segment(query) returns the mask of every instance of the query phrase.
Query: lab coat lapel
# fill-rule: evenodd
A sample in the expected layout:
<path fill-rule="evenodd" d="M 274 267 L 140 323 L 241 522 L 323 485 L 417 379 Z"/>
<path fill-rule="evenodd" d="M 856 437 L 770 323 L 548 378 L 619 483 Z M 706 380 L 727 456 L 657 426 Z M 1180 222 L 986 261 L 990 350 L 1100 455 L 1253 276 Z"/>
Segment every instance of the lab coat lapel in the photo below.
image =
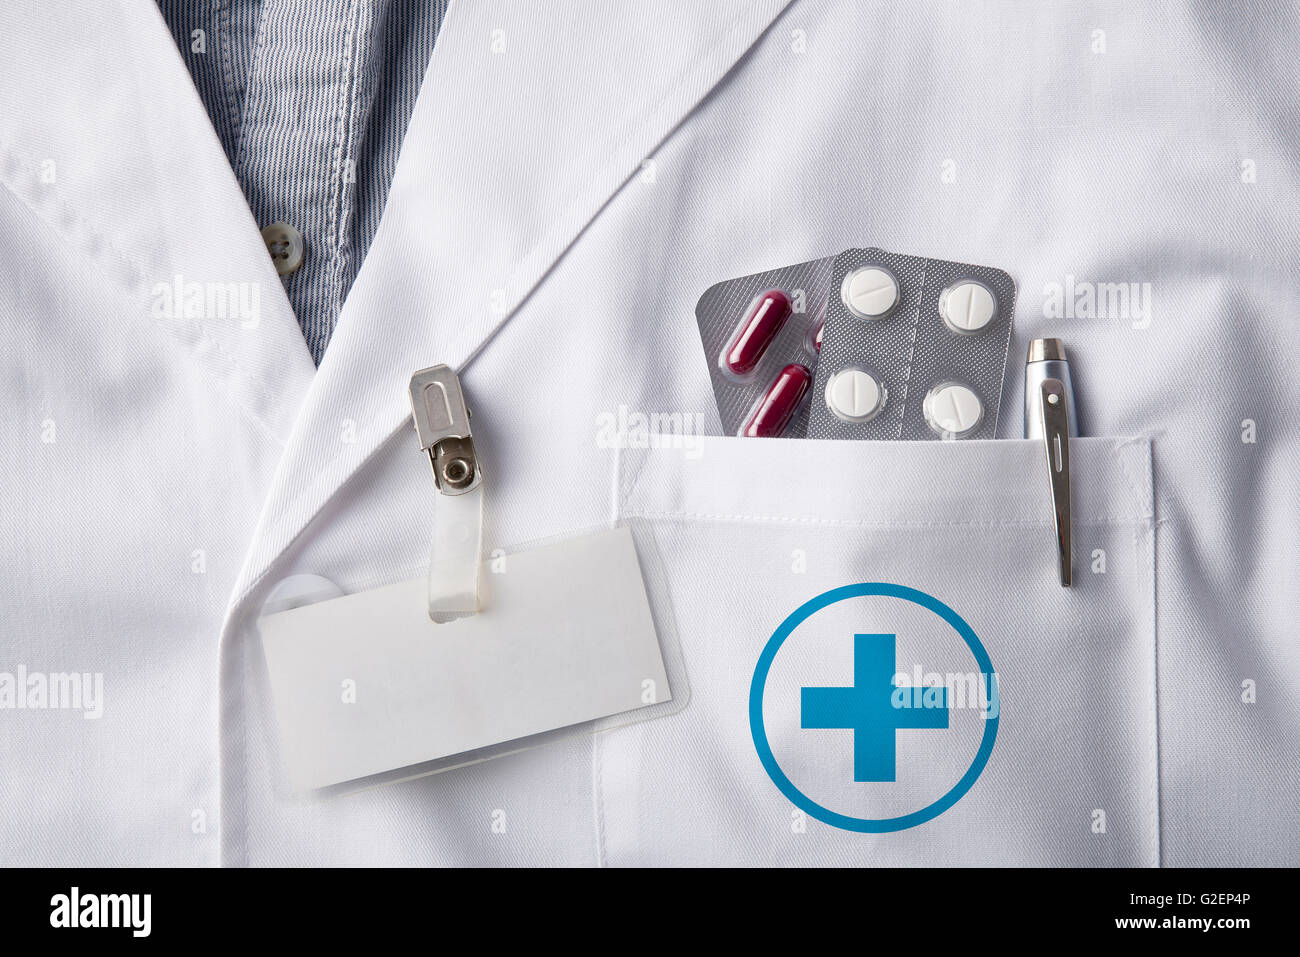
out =
<path fill-rule="evenodd" d="M 7 11 L 0 29 L 0 181 L 43 225 L 64 239 L 68 257 L 58 268 L 103 276 L 106 312 L 86 320 L 120 324 L 123 341 L 157 349 L 179 345 L 178 361 L 192 362 L 199 381 L 235 400 L 256 430 L 280 446 L 286 442 L 314 371 L 299 328 L 245 200 L 172 37 L 154 3 L 42 5 L 38 12 Z"/>
<path fill-rule="evenodd" d="M 463 368 L 509 318 L 602 207 L 768 27 L 788 0 L 732 0 L 707 4 L 589 2 L 579 10 L 518 4 L 503 11 L 486 4 L 453 4 L 444 23 L 410 123 L 379 230 L 356 279 L 283 458 L 232 603 L 232 614 L 278 556 L 354 472 L 411 420 L 406 386 L 413 371 L 439 362 Z"/>

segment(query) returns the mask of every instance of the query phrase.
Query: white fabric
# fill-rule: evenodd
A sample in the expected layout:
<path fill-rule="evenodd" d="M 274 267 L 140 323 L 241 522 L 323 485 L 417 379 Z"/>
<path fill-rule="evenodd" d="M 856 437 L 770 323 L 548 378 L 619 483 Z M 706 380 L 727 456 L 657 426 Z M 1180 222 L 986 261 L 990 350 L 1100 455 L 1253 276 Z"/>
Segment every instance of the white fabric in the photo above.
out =
<path fill-rule="evenodd" d="M 1091 438 L 1071 442 L 1078 478 L 1074 491 L 1075 529 L 1084 554 L 1102 547 L 1109 557 L 1106 575 L 1084 575 L 1070 591 L 1057 584 L 1041 444 L 1026 440 L 911 444 L 814 440 L 749 441 L 718 437 L 701 442 L 690 454 L 665 448 L 628 453 L 620 487 L 620 513 L 649 526 L 648 535 L 665 556 L 678 627 L 687 637 L 708 635 L 687 649 L 694 699 L 683 715 L 597 738 L 604 831 L 601 856 L 611 864 L 653 864 L 689 815 L 700 838 L 676 848 L 674 861 L 685 864 L 963 864 L 1151 866 L 1158 862 L 1157 774 L 1152 499 L 1148 442 Z M 992 754 L 975 787 L 953 807 L 922 827 L 879 835 L 850 833 L 797 817 L 746 747 L 752 666 L 777 623 L 803 602 L 838 585 L 868 581 L 907 583 L 957 609 L 980 638 L 998 674 L 999 728 Z M 915 810 L 939 795 L 934 778 L 955 782 L 971 760 L 984 722 L 976 708 L 950 709 L 948 735 L 910 742 L 899 732 L 897 782 L 868 787 L 825 771 L 848 760 L 847 731 L 809 732 L 779 696 L 803 685 L 851 685 L 853 633 L 898 633 L 897 661 L 922 663 L 926 672 L 964 675 L 977 669 L 968 653 L 952 654 L 950 632 L 928 612 L 872 597 L 838 604 L 799 628 L 774 664 L 764 708 L 774 753 L 795 784 L 824 807 L 861 817 L 889 818 Z M 696 794 L 662 786 L 667 779 L 727 781 L 730 787 Z M 810 495 L 808 473 L 849 478 Z M 1106 810 L 1106 833 L 1091 832 L 1092 810 Z M 773 457 L 793 467 L 772 470 Z"/>
<path fill-rule="evenodd" d="M 253 220 L 154 4 L 138 0 L 66 8 L 18 0 L 0 12 L 0 372 L 1 670 L 103 672 L 103 717 L 54 710 L 0 712 L 3 863 L 374 864 L 707 862 L 1296 864 L 1300 859 L 1300 654 L 1291 635 L 1300 591 L 1299 434 L 1284 418 L 1296 406 L 1300 258 L 1294 240 L 1296 11 L 1283 5 L 872 5 L 844 2 L 592 3 L 567 16 L 521 3 L 452 5 L 412 118 L 382 222 L 316 373 Z M 291 573 L 321 574 L 348 592 L 424 574 L 428 558 L 428 461 L 410 434 L 406 389 L 411 371 L 442 361 L 462 369 L 479 455 L 491 477 L 484 550 L 583 530 L 608 519 L 617 451 L 602 439 L 611 416 L 660 412 L 719 431 L 691 307 L 713 281 L 863 245 L 1003 267 L 1021 290 L 1000 436 L 1019 435 L 1020 357 L 1032 336 L 1062 336 L 1070 352 L 1082 422 L 1075 481 L 1089 508 L 1078 536 L 1077 591 L 1057 586 L 1046 523 L 1015 470 L 1026 445 L 797 448 L 779 443 L 702 455 L 717 484 L 689 487 L 685 460 L 660 465 L 661 487 L 612 496 L 658 543 L 692 690 L 679 715 L 337 800 L 298 802 L 276 792 L 277 754 L 261 652 L 251 625 L 268 590 Z M 879 839 L 811 825 L 795 844 L 788 809 L 757 763 L 739 695 L 771 630 L 818 586 L 872 577 L 932 589 L 955 605 L 1020 681 L 1063 682 L 1074 697 L 1051 745 L 1006 712 L 997 749 L 975 790 L 931 824 Z M 160 312 L 156 287 L 183 282 L 256 284 L 258 320 Z M 1139 295 L 1115 318 L 1053 308 L 1054 290 L 1136 282 Z M 1109 543 L 1106 578 L 1092 577 L 1088 538 Z M 1092 842 L 1090 812 L 1110 801 L 1108 842 Z M 816 572 L 792 582 L 789 551 L 819 556 Z M 986 497 L 948 481 L 952 471 L 982 475 Z M 879 475 L 884 499 L 868 498 L 860 473 Z M 803 502 L 782 493 L 800 470 Z"/>

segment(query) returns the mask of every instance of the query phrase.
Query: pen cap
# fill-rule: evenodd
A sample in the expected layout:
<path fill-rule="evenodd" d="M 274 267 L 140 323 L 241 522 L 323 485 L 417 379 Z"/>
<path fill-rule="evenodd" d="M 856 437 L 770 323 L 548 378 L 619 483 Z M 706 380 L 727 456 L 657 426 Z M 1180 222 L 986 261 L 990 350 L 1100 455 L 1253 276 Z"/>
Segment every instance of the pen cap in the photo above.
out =
<path fill-rule="evenodd" d="M 1052 360 L 1058 360 L 1063 362 L 1067 360 L 1065 349 L 1061 340 L 1057 338 L 1038 338 L 1030 342 L 1028 351 L 1027 362 L 1031 363 Z"/>
<path fill-rule="evenodd" d="M 1065 347 L 1059 338 L 1041 338 L 1032 340 L 1029 345 L 1025 370 L 1024 409 L 1024 438 L 1040 438 L 1044 435 L 1040 397 L 1040 386 L 1045 379 L 1059 379 L 1064 385 L 1069 436 L 1078 436 L 1078 428 L 1076 404 Z"/>

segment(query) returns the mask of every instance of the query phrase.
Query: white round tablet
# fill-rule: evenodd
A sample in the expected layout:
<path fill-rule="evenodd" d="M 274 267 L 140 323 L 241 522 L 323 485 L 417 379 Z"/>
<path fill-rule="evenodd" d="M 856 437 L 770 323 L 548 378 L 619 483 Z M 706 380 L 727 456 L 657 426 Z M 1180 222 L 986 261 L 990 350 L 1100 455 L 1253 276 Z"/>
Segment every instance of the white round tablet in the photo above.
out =
<path fill-rule="evenodd" d="M 874 319 L 883 317 L 893 309 L 899 298 L 898 283 L 892 273 L 880 267 L 869 266 L 859 268 L 848 273 L 842 282 L 841 297 L 849 311 L 860 318 Z"/>
<path fill-rule="evenodd" d="M 886 391 L 874 376 L 860 368 L 850 367 L 837 372 L 828 380 L 825 393 L 826 403 L 831 412 L 842 420 L 850 422 L 865 422 L 875 417 L 885 407 Z"/>
<path fill-rule="evenodd" d="M 962 281 L 946 288 L 940 296 L 939 307 L 942 318 L 949 327 L 958 333 L 972 333 L 980 331 L 990 323 L 996 314 L 996 302 L 990 290 L 980 283 L 973 281 Z"/>
<path fill-rule="evenodd" d="M 930 390 L 923 402 L 923 415 L 932 429 L 944 438 L 955 438 L 970 433 L 981 423 L 984 411 L 983 404 L 978 395 L 969 387 L 958 383 L 946 382 L 937 385 Z"/>

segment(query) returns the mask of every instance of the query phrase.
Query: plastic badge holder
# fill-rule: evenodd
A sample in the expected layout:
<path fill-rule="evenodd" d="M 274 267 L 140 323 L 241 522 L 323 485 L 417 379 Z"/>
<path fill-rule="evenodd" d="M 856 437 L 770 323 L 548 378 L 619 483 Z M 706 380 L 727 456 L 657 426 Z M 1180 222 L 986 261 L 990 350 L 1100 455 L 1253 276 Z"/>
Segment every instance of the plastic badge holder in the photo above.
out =
<path fill-rule="evenodd" d="M 259 622 L 276 711 L 283 777 L 277 789 L 283 798 L 336 795 L 431 775 L 531 749 L 575 735 L 598 733 L 677 712 L 686 706 L 690 695 L 663 569 L 653 538 L 622 524 L 496 553 L 481 568 L 481 608 L 477 614 L 442 624 L 428 620 L 424 577 L 312 603 L 269 609 Z M 544 595 L 537 606 L 500 607 L 522 592 Z M 339 695 L 345 681 L 357 690 L 351 702 Z M 562 716 L 584 713 L 590 719 L 571 721 Z"/>
<path fill-rule="evenodd" d="M 830 276 L 823 342 L 812 390 L 807 436 L 811 438 L 896 440 L 987 439 L 995 437 L 1015 306 L 1015 284 L 1007 273 L 990 267 L 906 256 L 869 248 L 845 251 L 835 260 Z"/>
<path fill-rule="evenodd" d="M 833 258 L 824 258 L 720 282 L 705 291 L 696 305 L 696 317 L 724 433 L 734 435 L 803 437 L 807 429 L 808 409 Z"/>
<path fill-rule="evenodd" d="M 592 733 L 680 710 L 690 697 L 654 540 L 620 524 L 483 557 L 484 471 L 477 455 L 466 397 L 456 372 L 444 365 L 416 371 L 409 384 L 419 448 L 428 454 L 434 473 L 432 554 L 427 576 L 344 594 L 332 586 L 284 598 L 271 595 L 259 621 L 288 793 L 344 791 L 423 776 L 529 749 L 571 734 Z"/>

